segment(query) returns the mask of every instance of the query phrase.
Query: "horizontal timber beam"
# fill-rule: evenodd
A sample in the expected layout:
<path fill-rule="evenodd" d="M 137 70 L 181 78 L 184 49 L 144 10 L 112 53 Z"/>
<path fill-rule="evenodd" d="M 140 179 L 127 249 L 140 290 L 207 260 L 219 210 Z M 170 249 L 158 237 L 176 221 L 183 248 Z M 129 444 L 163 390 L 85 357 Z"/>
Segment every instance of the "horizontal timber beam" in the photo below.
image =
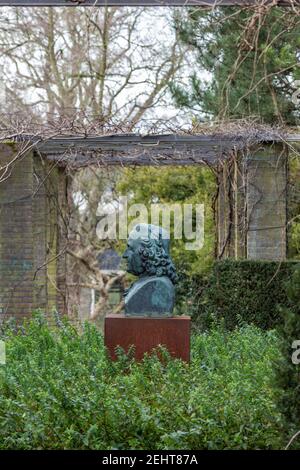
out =
<path fill-rule="evenodd" d="M 168 165 L 215 164 L 220 160 L 226 157 L 233 149 L 244 145 L 241 141 L 222 136 L 190 135 L 150 135 L 144 136 L 133 134 L 127 135 L 114 135 L 89 137 L 85 138 L 79 137 L 57 137 L 38 144 L 36 148 L 50 160 L 54 161 L 61 166 L 81 167 L 93 164 L 110 165 Z"/>
<path fill-rule="evenodd" d="M 220 6 L 257 6 L 260 4 L 266 4 L 270 3 L 274 4 L 274 0 L 195 0 L 0 0 L 0 6 L 24 6 L 28 7 L 63 6 L 86 6 L 88 7 L 95 6 L 99 7 L 104 6 L 150 6 L 184 6 L 182 7 L 191 6 L 211 7 Z M 300 5 L 300 0 L 277 0 L 274 6 L 285 6 Z"/>
<path fill-rule="evenodd" d="M 261 143 L 262 146 L 278 143 L 290 142 L 297 146 L 300 141 L 300 134 L 288 134 L 283 137 L 278 134 L 266 133 L 252 143 L 245 139 L 245 135 L 219 134 L 204 135 L 174 134 L 151 134 L 147 135 L 133 134 L 116 134 L 84 137 L 80 136 L 58 136 L 51 138 L 41 138 L 31 135 L 19 135 L 14 138 L 14 142 L 32 142 L 36 151 L 42 155 L 48 160 L 55 162 L 58 166 L 65 167 L 79 168 L 90 165 L 119 165 L 123 166 L 134 165 L 184 165 L 203 164 L 216 166 L 220 162 L 228 158 L 235 151 L 247 150 L 251 145 Z"/>

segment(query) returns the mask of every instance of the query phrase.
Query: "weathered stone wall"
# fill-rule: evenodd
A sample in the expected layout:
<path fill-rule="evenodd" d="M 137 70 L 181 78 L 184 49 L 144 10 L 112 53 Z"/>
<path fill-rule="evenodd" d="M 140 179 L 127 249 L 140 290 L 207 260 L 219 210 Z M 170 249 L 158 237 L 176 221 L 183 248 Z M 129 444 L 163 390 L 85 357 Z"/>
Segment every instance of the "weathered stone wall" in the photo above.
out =
<path fill-rule="evenodd" d="M 64 234 L 60 213 L 66 202 L 66 179 L 63 172 L 57 168 L 53 167 L 36 155 L 31 152 L 15 162 L 8 178 L 0 183 L 0 319 L 6 316 L 13 316 L 19 318 L 29 315 L 35 308 L 41 308 L 48 313 L 55 307 L 61 312 L 65 310 L 65 275 Z M 6 144 L 0 144 L 0 166 L 3 167 L 15 157 L 17 149 L 14 145 Z"/>
<path fill-rule="evenodd" d="M 247 246 L 247 258 L 252 259 L 283 260 L 286 258 L 287 244 L 286 223 L 287 225 L 287 161 L 286 154 L 282 146 L 278 145 L 273 145 L 266 147 L 257 149 L 254 153 L 249 156 L 247 163 L 247 238 L 246 242 Z"/>
<path fill-rule="evenodd" d="M 286 259 L 287 243 L 286 227 L 287 223 L 287 154 L 283 145 L 277 144 L 264 144 L 253 149 L 246 155 L 241 155 L 223 164 L 219 169 L 219 190 L 216 213 L 217 233 L 217 252 L 218 258 L 232 257 L 236 259 L 247 258 L 247 259 L 282 260 Z"/>

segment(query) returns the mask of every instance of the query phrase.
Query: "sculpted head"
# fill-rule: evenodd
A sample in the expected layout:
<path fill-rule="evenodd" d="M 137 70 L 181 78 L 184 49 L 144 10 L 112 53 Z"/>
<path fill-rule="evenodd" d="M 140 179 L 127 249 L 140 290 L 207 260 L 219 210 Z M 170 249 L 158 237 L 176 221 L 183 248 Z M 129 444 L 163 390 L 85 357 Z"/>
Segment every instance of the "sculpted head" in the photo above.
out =
<path fill-rule="evenodd" d="M 169 252 L 170 237 L 167 231 L 161 227 L 149 224 L 137 224 L 129 235 L 126 251 L 124 252 L 123 256 L 127 261 L 127 270 L 128 272 L 141 277 L 148 276 L 167 276 L 174 283 L 176 282 L 177 278 L 175 267 L 170 257 Z"/>

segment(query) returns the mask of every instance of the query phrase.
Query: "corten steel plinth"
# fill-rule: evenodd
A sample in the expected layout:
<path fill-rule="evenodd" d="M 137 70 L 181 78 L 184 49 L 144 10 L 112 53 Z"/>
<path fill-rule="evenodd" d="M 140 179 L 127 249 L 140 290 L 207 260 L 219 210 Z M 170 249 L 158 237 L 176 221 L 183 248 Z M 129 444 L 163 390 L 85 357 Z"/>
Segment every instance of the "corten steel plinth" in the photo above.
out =
<path fill-rule="evenodd" d="M 117 356 L 115 350 L 119 346 L 127 353 L 130 347 L 134 345 L 135 359 L 141 361 L 145 353 L 150 353 L 160 345 L 165 346 L 172 357 L 181 359 L 186 362 L 190 362 L 190 317 L 186 316 L 163 318 L 139 317 L 130 317 L 123 314 L 108 314 L 105 319 L 105 325 L 104 340 L 110 356 L 112 360 L 116 360 Z"/>

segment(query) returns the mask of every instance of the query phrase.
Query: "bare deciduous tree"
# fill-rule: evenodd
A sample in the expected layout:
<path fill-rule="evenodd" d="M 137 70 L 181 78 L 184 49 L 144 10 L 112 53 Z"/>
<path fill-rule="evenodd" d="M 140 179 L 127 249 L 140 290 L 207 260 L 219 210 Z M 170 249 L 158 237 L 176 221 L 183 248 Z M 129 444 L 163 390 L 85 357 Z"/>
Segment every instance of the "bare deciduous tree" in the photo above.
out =
<path fill-rule="evenodd" d="M 185 49 L 181 46 L 171 25 L 171 16 L 166 10 L 162 13 L 155 9 L 106 7 L 86 9 L 79 7 L 75 9 L 65 8 L 40 8 L 30 9 L 20 8 L 0 9 L 0 64 L 5 95 L 2 111 L 19 111 L 31 116 L 35 122 L 46 122 L 50 125 L 58 117 L 62 120 L 57 129 L 64 129 L 64 122 L 73 123 L 69 130 L 75 133 L 80 112 L 85 123 L 90 119 L 100 131 L 109 123 L 130 132 L 145 119 L 151 118 L 156 107 L 167 103 L 168 82 L 179 73 L 185 58 Z M 102 193 L 111 184 L 100 170 L 86 169 L 70 175 L 71 187 L 69 201 L 70 223 L 68 239 L 69 267 L 69 306 L 71 311 L 73 306 L 79 303 L 83 289 L 97 290 L 100 296 L 91 315 L 96 318 L 103 312 L 110 287 L 120 280 L 122 275 L 109 276 L 100 270 L 97 255 L 110 245 L 96 237 L 96 212 Z M 85 198 L 84 212 L 73 196 L 76 192 Z"/>
<path fill-rule="evenodd" d="M 7 106 L 43 114 L 72 115 L 75 109 L 82 109 L 96 117 L 102 122 L 112 121 L 126 123 L 130 129 L 147 115 L 159 101 L 160 105 L 167 90 L 168 82 L 179 70 L 183 62 L 184 52 L 171 27 L 168 28 L 168 15 L 163 17 L 153 9 L 151 13 L 154 17 L 149 25 L 150 9 L 105 7 L 92 9 L 45 8 L 37 9 L 9 9 L 0 11 L 0 63 L 3 69 L 2 78 L 6 84 L 6 94 Z M 163 26 L 167 31 L 160 31 Z"/>

